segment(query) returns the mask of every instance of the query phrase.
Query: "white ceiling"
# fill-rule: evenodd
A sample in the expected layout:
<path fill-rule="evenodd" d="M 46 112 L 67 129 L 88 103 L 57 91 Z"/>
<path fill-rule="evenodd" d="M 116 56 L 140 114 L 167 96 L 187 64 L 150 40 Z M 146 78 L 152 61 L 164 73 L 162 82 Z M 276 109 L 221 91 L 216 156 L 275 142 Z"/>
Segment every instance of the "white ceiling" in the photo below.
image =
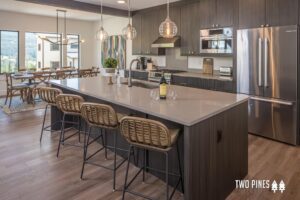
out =
<path fill-rule="evenodd" d="M 137 10 L 147 8 L 164 4 L 166 4 L 167 0 L 131 0 L 131 4 L 132 10 Z M 103 0 L 103 6 L 106 6 L 114 8 L 122 9 L 126 10 L 127 9 L 127 5 L 125 4 L 121 4 L 117 3 L 117 0 Z M 100 5 L 101 0 L 74 0 L 76 1 L 93 4 Z M 174 2 L 179 1 L 181 0 L 170 0 L 170 2 Z"/>
<path fill-rule="evenodd" d="M 49 6 L 36 4 L 28 3 L 12 0 L 0 0 L 0 13 L 2 11 L 1 10 L 6 11 L 10 11 L 23 13 L 30 14 L 46 16 L 56 17 L 56 10 L 58 7 Z M 82 20 L 95 21 L 100 19 L 100 15 L 96 13 L 84 12 L 85 11 L 73 10 L 67 9 L 67 18 L 72 19 L 78 19 Z M 112 16 L 104 16 L 104 19 L 111 17 Z"/>

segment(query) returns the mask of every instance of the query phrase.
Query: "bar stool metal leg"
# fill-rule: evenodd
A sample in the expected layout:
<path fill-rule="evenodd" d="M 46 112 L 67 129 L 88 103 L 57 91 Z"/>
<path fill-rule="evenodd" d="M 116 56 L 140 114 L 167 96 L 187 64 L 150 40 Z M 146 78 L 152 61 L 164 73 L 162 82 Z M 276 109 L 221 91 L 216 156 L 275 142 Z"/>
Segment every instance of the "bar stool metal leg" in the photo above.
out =
<path fill-rule="evenodd" d="M 45 108 L 43 120 L 42 128 L 40 138 L 40 143 L 42 140 L 42 138 L 44 130 L 46 116 L 48 107 L 48 103 Z"/>
<path fill-rule="evenodd" d="M 129 169 L 130 161 L 131 153 L 132 149 L 132 145 L 131 144 L 128 152 L 127 166 L 126 169 L 125 181 L 122 195 L 122 200 L 126 199 L 125 198 L 125 192 L 127 188 L 127 182 Z"/>
<path fill-rule="evenodd" d="M 86 163 L 87 154 L 89 142 L 90 137 L 91 133 L 92 127 L 89 127 L 88 130 L 88 134 L 86 143 L 84 145 L 84 152 L 83 163 L 82 167 L 81 174 L 80 178 L 83 179 L 84 168 Z"/>
<path fill-rule="evenodd" d="M 169 174 L 168 169 L 169 171 L 169 165 L 168 152 L 165 152 L 166 164 L 165 174 L 166 178 L 166 200 L 170 199 L 169 198 L 169 183 L 168 179 L 169 180 L 168 178 Z"/>
<path fill-rule="evenodd" d="M 117 155 L 116 151 L 117 139 L 117 133 L 115 130 L 114 135 L 114 160 L 113 175 L 113 191 L 115 191 L 116 179 L 116 172 L 117 168 L 116 163 Z"/>
<path fill-rule="evenodd" d="M 65 114 L 63 114 L 62 123 L 61 127 L 61 131 L 59 141 L 57 152 L 57 158 L 59 156 L 60 148 L 61 144 L 64 139 L 64 133 L 65 119 Z"/>
<path fill-rule="evenodd" d="M 183 194 L 184 192 L 184 182 L 183 178 L 182 169 L 180 158 L 180 154 L 179 149 L 178 140 L 176 143 L 176 147 L 177 153 L 178 163 L 180 178 L 181 185 L 182 191 Z"/>

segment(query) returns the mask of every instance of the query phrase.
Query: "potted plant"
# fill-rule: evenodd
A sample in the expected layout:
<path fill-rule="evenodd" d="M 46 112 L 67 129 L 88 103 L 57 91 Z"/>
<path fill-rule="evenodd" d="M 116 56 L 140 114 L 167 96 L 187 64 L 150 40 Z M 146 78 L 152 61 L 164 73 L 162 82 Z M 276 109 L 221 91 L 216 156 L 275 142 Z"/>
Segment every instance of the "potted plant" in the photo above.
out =
<path fill-rule="evenodd" d="M 115 73 L 115 69 L 117 68 L 118 63 L 116 59 L 112 58 L 108 58 L 106 59 L 105 59 L 103 68 L 105 71 L 105 73 Z"/>

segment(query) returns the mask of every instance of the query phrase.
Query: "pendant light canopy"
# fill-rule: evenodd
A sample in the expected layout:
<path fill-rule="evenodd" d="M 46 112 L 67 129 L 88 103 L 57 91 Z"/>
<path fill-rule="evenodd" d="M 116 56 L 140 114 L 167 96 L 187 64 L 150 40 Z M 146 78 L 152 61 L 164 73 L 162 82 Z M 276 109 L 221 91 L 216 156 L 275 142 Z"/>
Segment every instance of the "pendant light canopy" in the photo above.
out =
<path fill-rule="evenodd" d="M 103 11 L 102 0 L 101 1 L 101 16 L 100 27 L 97 32 L 96 35 L 97 40 L 100 40 L 101 42 L 107 40 L 108 38 L 108 33 L 104 30 L 103 25 Z"/>
<path fill-rule="evenodd" d="M 162 37 L 167 38 L 172 38 L 176 36 L 178 31 L 177 25 L 170 19 L 169 12 L 169 0 L 167 0 L 167 17 L 161 24 L 159 28 L 159 32 Z"/>
<path fill-rule="evenodd" d="M 131 23 L 131 19 L 129 18 L 131 18 L 130 13 L 131 9 L 130 0 L 128 0 L 128 21 L 129 21 L 128 25 L 124 28 L 122 32 L 125 39 L 128 40 L 134 40 L 132 39 L 136 38 L 137 34 L 135 27 L 133 27 Z"/>

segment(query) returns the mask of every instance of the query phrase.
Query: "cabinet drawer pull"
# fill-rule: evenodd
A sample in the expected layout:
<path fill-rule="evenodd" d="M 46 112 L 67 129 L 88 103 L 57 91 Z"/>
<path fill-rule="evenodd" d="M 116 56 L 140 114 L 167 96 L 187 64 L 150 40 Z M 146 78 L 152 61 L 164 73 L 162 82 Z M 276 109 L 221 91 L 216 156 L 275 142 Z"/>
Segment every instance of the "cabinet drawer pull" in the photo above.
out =
<path fill-rule="evenodd" d="M 221 130 L 217 130 L 217 143 L 220 143 L 222 141 L 222 137 L 223 133 Z"/>

